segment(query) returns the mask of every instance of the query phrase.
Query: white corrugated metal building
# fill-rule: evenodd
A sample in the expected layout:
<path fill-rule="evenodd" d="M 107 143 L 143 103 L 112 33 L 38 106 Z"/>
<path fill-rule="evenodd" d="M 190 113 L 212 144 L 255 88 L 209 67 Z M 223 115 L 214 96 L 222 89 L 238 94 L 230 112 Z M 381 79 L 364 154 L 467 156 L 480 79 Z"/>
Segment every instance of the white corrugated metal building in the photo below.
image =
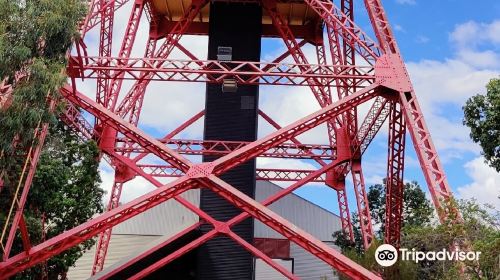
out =
<path fill-rule="evenodd" d="M 114 227 L 106 259 L 104 271 L 108 270 L 167 239 L 182 230 L 198 222 L 198 217 L 174 200 L 169 200 Z M 340 218 L 334 214 L 292 193 L 271 205 L 270 209 L 302 229 L 334 248 L 332 237 L 332 233 L 341 229 Z M 285 244 L 287 258 L 274 259 L 290 270 L 302 279 L 332 280 L 337 278 L 331 267 L 293 243 L 286 240 L 279 234 L 259 221 L 255 221 L 254 230 L 255 239 L 260 241 L 260 247 L 256 243 L 255 246 L 259 248 L 267 244 Z M 68 276 L 69 280 L 86 279 L 90 277 L 92 264 L 94 259 L 95 247 L 85 253 L 69 271 Z M 255 262 L 255 280 L 271 280 L 286 279 L 281 274 L 270 267 L 258 258 Z M 257 181 L 256 188 L 256 200 L 261 201 L 280 190 L 279 186 L 266 181 Z M 199 205 L 199 190 L 191 190 L 181 195 L 195 205 Z"/>

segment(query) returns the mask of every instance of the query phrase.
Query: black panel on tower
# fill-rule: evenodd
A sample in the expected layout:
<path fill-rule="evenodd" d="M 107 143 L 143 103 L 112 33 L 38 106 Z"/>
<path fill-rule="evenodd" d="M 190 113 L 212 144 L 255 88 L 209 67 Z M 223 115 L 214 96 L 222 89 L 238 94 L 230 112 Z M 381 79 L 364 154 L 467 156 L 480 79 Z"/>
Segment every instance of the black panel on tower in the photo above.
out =
<path fill-rule="evenodd" d="M 209 41 L 208 59 L 224 61 L 260 61 L 262 8 L 256 4 L 212 2 L 210 6 Z M 237 85 L 234 80 L 227 79 L 223 84 L 206 84 L 206 106 L 204 140 L 255 141 L 257 136 L 257 114 L 259 86 Z M 205 243 L 198 252 L 198 280 L 217 280 L 252 279 L 253 271 L 253 258 L 250 253 L 227 237 L 220 236 Z M 201 190 L 200 208 L 218 221 L 227 221 L 242 212 L 224 199 L 208 190 Z M 250 197 L 254 197 L 255 187 L 255 159 L 228 171 L 220 177 L 224 180 Z M 232 228 L 233 231 L 251 244 L 253 237 L 253 219 L 248 219 Z M 204 156 L 203 161 L 212 161 L 218 158 L 213 156 Z M 208 232 L 212 227 L 207 225 L 201 227 L 202 233 Z"/>

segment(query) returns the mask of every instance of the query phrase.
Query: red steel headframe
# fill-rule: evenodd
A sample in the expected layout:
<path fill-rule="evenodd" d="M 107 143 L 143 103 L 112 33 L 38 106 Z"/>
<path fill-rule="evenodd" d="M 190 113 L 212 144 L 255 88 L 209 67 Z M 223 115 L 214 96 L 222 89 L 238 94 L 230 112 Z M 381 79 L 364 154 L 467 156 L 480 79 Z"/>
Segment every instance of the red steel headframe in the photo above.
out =
<path fill-rule="evenodd" d="M 89 13 L 80 27 L 83 39 L 75 45 L 77 55 L 70 57 L 67 72 L 73 83 L 60 89 L 69 106 L 60 117 L 83 138 L 97 140 L 103 155 L 115 169 L 115 177 L 106 213 L 37 245 L 31 244 L 22 213 L 25 199 L 15 204 L 17 210 L 0 267 L 0 279 L 5 279 L 46 260 L 88 239 L 99 235 L 92 274 L 104 269 L 112 227 L 170 199 L 175 200 L 200 217 L 200 221 L 150 250 L 169 244 L 203 223 L 212 226 L 211 230 L 150 266 L 138 271 L 131 279 L 141 279 L 218 235 L 226 235 L 289 279 L 300 279 L 234 233 L 231 227 L 249 217 L 257 219 L 343 274 L 354 279 L 381 279 L 378 275 L 362 267 L 270 210 L 266 207 L 309 182 L 322 182 L 336 190 L 343 233 L 350 239 L 354 239 L 347 198 L 346 176 L 351 173 L 364 248 L 369 248 L 374 237 L 362 168 L 362 156 L 385 121 L 389 120 L 388 156 L 386 193 L 385 242 L 399 247 L 403 199 L 403 178 L 406 131 L 409 131 L 434 203 L 442 220 L 449 218 L 442 206 L 452 195 L 397 45 L 380 0 L 363 0 L 377 41 L 373 40 L 354 22 L 354 0 L 340 0 L 340 9 L 329 0 L 304 0 L 310 10 L 319 16 L 319 34 L 325 34 L 311 43 L 316 47 L 317 64 L 310 63 L 302 48 L 308 42 L 297 40 L 290 25 L 279 13 L 276 6 L 278 0 L 256 0 L 270 17 L 274 27 L 286 46 L 286 51 L 270 63 L 241 61 L 224 62 L 200 60 L 181 44 L 181 39 L 209 0 L 195 0 L 183 10 L 184 14 L 166 34 L 157 31 L 160 17 L 149 0 L 94 0 L 89 2 Z M 173 138 L 205 115 L 203 110 L 160 139 L 155 139 L 138 128 L 144 98 L 150 81 L 171 81 L 221 83 L 226 78 L 234 79 L 238 84 L 304 86 L 310 88 L 321 109 L 283 128 L 263 111 L 258 112 L 276 131 L 254 142 L 210 141 Z M 291 181 L 293 184 L 261 202 L 255 201 L 218 177 L 225 172 L 255 157 L 267 157 L 314 160 L 320 168 L 316 170 L 257 168 L 257 178 L 278 181 Z M 197 188 L 207 188 L 241 209 L 241 214 L 226 222 L 218 221 L 179 195 L 186 191 Z M 120 206 L 122 185 L 138 176 L 150 182 L 157 189 Z M 128 2 L 132 8 L 118 54 L 114 58 L 112 52 L 114 17 L 116 11 Z M 143 12 L 148 17 L 150 32 L 143 58 L 131 58 Z M 322 124 L 326 125 L 329 141 L 327 145 L 301 143 L 296 137 Z M 85 33 L 99 25 L 99 46 L 97 56 L 89 56 L 83 42 Z M 76 90 L 75 78 L 97 79 L 96 99 L 89 98 Z M 100 274 L 101 279 L 107 279 L 144 258 L 149 251 Z M 10 257 L 10 247 L 19 226 L 25 251 Z M 185 159 L 185 155 L 220 155 L 220 159 L 207 163 L 194 163 Z M 362 122 L 358 123 L 358 106 L 369 101 L 373 103 Z M 76 108 L 81 108 L 95 117 L 95 126 L 89 124 Z M 149 155 L 153 155 L 164 162 L 159 164 L 145 164 L 140 161 Z M 184 60 L 168 58 L 175 48 L 189 57 Z M 123 80 L 134 80 L 130 91 L 122 92 Z M 162 177 L 175 177 L 171 183 L 163 184 L 158 181 Z M 23 189 L 23 198 L 29 189 L 29 179 Z M 295 63 L 284 63 L 286 57 L 291 57 Z M 36 162 L 29 174 L 34 173 Z"/>

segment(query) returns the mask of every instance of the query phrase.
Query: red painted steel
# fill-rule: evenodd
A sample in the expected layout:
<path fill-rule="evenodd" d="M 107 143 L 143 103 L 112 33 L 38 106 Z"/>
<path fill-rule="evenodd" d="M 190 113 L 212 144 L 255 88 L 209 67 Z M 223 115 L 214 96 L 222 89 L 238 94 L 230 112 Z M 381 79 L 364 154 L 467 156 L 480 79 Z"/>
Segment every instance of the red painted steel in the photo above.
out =
<path fill-rule="evenodd" d="M 89 0 L 89 13 L 80 26 L 82 37 L 95 26 L 100 25 L 98 54 L 88 55 L 83 39 L 76 43 L 77 56 L 70 57 L 67 72 L 74 84 L 62 87 L 61 92 L 68 104 L 60 118 L 76 130 L 80 137 L 99 141 L 104 157 L 115 168 L 115 182 L 107 212 L 77 227 L 39 244 L 30 244 L 20 203 L 13 232 L 19 227 L 26 251 L 12 257 L 7 253 L 0 264 L 0 279 L 4 279 L 44 261 L 81 242 L 100 234 L 93 274 L 103 268 L 112 227 L 169 199 L 173 198 L 200 217 L 201 221 L 156 247 L 164 246 L 203 223 L 212 224 L 212 230 L 138 273 L 132 279 L 138 279 L 165 265 L 221 233 L 227 235 L 255 256 L 261 258 L 290 280 L 298 278 L 274 262 L 262 252 L 233 233 L 231 227 L 249 217 L 257 219 L 347 276 L 357 279 L 381 279 L 269 210 L 267 206 L 307 183 L 316 182 L 326 183 L 337 191 L 342 229 L 353 240 L 345 182 L 346 174 L 352 173 L 364 247 L 368 247 L 374 237 L 361 164 L 361 157 L 385 121 L 389 117 L 389 141 L 386 225 L 386 242 L 398 246 L 400 237 L 405 138 L 405 131 L 409 131 L 433 200 L 442 221 L 448 218 L 450 213 L 443 212 L 442 202 L 453 197 L 427 128 L 401 56 L 380 0 L 363 0 L 378 42 L 373 41 L 355 24 L 353 0 L 340 0 L 340 9 L 329 0 L 304 0 L 309 9 L 321 17 L 316 27 L 300 42 L 295 39 L 294 28 L 277 12 L 274 0 L 265 0 L 261 3 L 271 18 L 276 32 L 284 41 L 288 50 L 270 63 L 239 61 L 224 62 L 199 60 L 179 41 L 190 27 L 208 1 L 196 0 L 185 9 L 183 16 L 166 30 L 151 1 L 134 0 L 118 56 L 114 58 L 111 53 L 114 13 L 129 0 Z M 220 83 L 227 78 L 233 79 L 239 84 L 309 86 L 322 109 L 285 127 L 280 126 L 262 111 L 258 114 L 278 130 L 254 142 L 209 141 L 178 139 L 172 138 L 205 115 L 203 110 L 160 139 L 155 139 L 137 128 L 147 87 L 150 81 L 167 81 Z M 255 157 L 272 157 L 292 159 L 313 159 L 320 167 L 316 170 L 257 168 L 257 178 L 295 183 L 260 203 L 243 194 L 217 177 L 227 171 Z M 192 188 L 209 188 L 242 210 L 241 214 L 226 222 L 217 221 L 178 195 Z M 143 177 L 158 189 L 118 207 L 122 184 L 137 176 Z M 149 20 L 150 31 L 144 58 L 130 58 L 143 12 Z M 329 145 L 302 144 L 295 137 L 321 124 L 328 124 Z M 96 100 L 77 92 L 75 78 L 97 79 Z M 221 155 L 215 162 L 199 164 L 192 163 L 181 155 Z M 301 49 L 308 41 L 316 46 L 317 65 L 310 64 Z M 99 276 L 106 279 L 145 257 L 151 250 Z M 357 106 L 370 100 L 374 100 L 363 122 L 358 124 Z M 95 117 L 99 125 L 93 128 L 78 110 L 83 109 Z M 168 59 L 175 47 L 184 53 L 189 60 Z M 12 89 L 3 81 L 0 88 L 2 106 L 9 103 L 4 92 Z M 147 155 L 153 155 L 165 162 L 156 164 L 140 163 Z M 136 81 L 126 95 L 121 86 L 126 79 Z M 154 177 L 180 177 L 164 186 Z M 328 66 L 324 39 L 329 46 L 332 64 Z M 331 86 L 337 90 L 337 99 L 331 96 Z M 29 182 L 24 185 L 22 196 L 29 190 Z M 323 24 L 326 31 L 324 38 L 319 37 Z M 295 63 L 284 63 L 287 57 L 292 57 Z M 166 39 L 156 46 L 159 38 Z M 301 32 L 310 32 L 304 27 Z"/>
<path fill-rule="evenodd" d="M 342 113 L 351 106 L 360 104 L 374 98 L 374 88 L 378 85 L 372 85 L 340 101 L 328 106 L 301 120 L 233 152 L 210 163 L 193 165 L 184 158 L 178 155 L 155 139 L 143 133 L 138 129 L 130 125 L 107 109 L 80 93 L 72 92 L 72 88 L 66 87 L 62 89 L 62 94 L 66 99 L 93 114 L 100 117 L 103 123 L 120 131 L 125 135 L 159 157 L 186 173 L 183 177 L 143 196 L 108 212 L 78 227 L 66 232 L 32 248 L 28 257 L 24 254 L 17 255 L 0 264 L 0 275 L 10 276 L 28 267 L 38 263 L 113 226 L 159 204 L 191 188 L 207 184 L 203 179 L 211 173 L 215 175 L 221 174 L 235 166 L 237 162 L 243 162 L 261 154 L 270 147 L 280 144 Z M 316 240 L 300 231 L 293 230 L 281 219 L 274 221 L 269 220 L 269 214 L 267 210 L 248 208 L 252 215 L 267 223 L 280 233 L 286 236 L 290 234 L 299 245 L 310 249 L 319 257 L 341 271 L 353 275 L 365 275 L 367 271 L 328 247 L 320 246 Z M 227 190 L 230 186 L 224 185 L 220 191 L 228 198 Z M 368 279 L 375 279 L 375 275 L 371 275 Z M 247 200 L 243 198 L 242 204 L 246 204 Z M 276 218 L 276 214 L 271 214 L 272 218 Z M 217 185 L 221 188 L 219 180 Z M 263 218 L 261 213 L 266 213 Z"/>
<path fill-rule="evenodd" d="M 306 177 L 310 174 L 316 170 L 282 169 L 276 169 L 256 168 L 256 178 L 259 180 L 280 181 L 285 182 L 291 181 L 290 182 L 298 181 Z M 181 177 L 185 174 L 178 169 L 174 168 L 167 164 L 138 164 L 138 167 L 142 169 L 145 173 L 154 177 L 164 177 L 166 178 Z M 319 177 L 315 178 L 312 182 L 327 182 L 323 175 Z"/>
<path fill-rule="evenodd" d="M 177 139 L 159 139 L 162 142 L 173 150 L 181 154 L 194 155 L 224 155 L 228 153 L 251 143 L 252 142 L 231 141 L 199 140 Z M 273 148 L 261 155 L 263 157 L 283 158 L 302 159 L 317 159 L 330 160 L 334 158 L 336 148 L 328 145 L 306 144 L 285 143 Z M 138 145 L 133 145 L 129 147 L 124 145 L 125 138 L 117 139 L 118 146 L 114 150 L 118 152 L 128 152 L 136 154 L 141 154 L 146 152 L 143 148 Z"/>
<path fill-rule="evenodd" d="M 365 81 L 374 82 L 373 66 L 321 65 L 294 63 L 257 62 L 243 61 L 222 62 L 213 60 L 188 60 L 157 58 L 128 58 L 81 56 L 85 64 L 80 64 L 74 56 L 70 61 L 68 72 L 74 74 L 76 78 L 96 78 L 100 75 L 105 75 L 110 79 L 142 80 L 145 84 L 151 81 L 203 82 L 220 83 L 226 78 L 233 78 L 240 84 L 261 85 L 285 85 L 306 86 L 310 84 L 315 87 L 324 85 L 317 79 L 323 79 L 329 85 L 333 85 L 335 79 L 356 78 L 359 87 L 363 87 Z M 356 68 L 356 74 L 348 74 L 349 70 Z M 143 77 L 139 76 L 145 71 L 152 74 Z M 102 65 L 102 60 L 109 61 L 109 65 Z M 114 75 L 108 74 L 109 70 L 115 70 Z M 334 73 L 334 68 L 340 69 L 338 74 Z M 130 91 L 127 98 L 133 97 Z M 309 69 L 303 71 L 304 66 Z"/>
<path fill-rule="evenodd" d="M 101 11 L 105 10 L 107 8 L 111 5 L 114 5 L 114 9 L 117 10 L 131 0 L 115 0 L 109 1 L 103 6 L 101 6 L 101 0 L 89 0 L 89 10 L 85 19 L 82 23 L 80 27 L 80 34 L 84 35 L 93 28 L 101 23 L 102 19 L 101 15 Z"/>
<path fill-rule="evenodd" d="M 388 148 L 389 146 L 387 175 L 386 182 L 386 203 L 385 232 L 384 236 L 386 244 L 391 244 L 399 248 L 400 242 L 400 232 L 402 220 L 403 202 L 403 192 L 404 184 L 403 180 L 405 143 L 406 129 L 406 125 L 402 109 L 399 103 L 393 101 L 390 105 Z"/>
<path fill-rule="evenodd" d="M 123 38 L 121 47 L 118 56 L 121 58 L 126 58 L 130 57 L 143 11 L 144 7 L 144 1 L 140 0 L 136 0 L 133 5 L 126 30 Z M 115 165 L 115 177 L 109 200 L 107 207 L 108 211 L 118 206 L 122 192 L 123 184 L 134 177 L 128 172 L 127 166 L 119 165 Z M 112 232 L 112 227 L 99 235 L 98 241 L 96 246 L 96 250 L 93 267 L 92 268 L 92 275 L 103 269 Z M 118 78 L 111 80 L 110 85 L 106 88 L 104 104 L 107 108 L 115 109 L 116 101 L 122 85 L 123 80 Z M 129 151 L 122 154 L 130 156 Z M 131 145 L 127 140 L 125 146 Z M 130 121 L 137 126 L 137 122 Z"/>
<path fill-rule="evenodd" d="M 100 11 L 101 16 L 100 29 L 101 29 L 99 41 L 99 47 L 98 52 L 100 57 L 108 57 L 112 56 L 111 52 L 112 48 L 113 27 L 114 21 L 114 10 L 115 6 L 113 0 L 100 0 L 100 7 L 102 7 Z M 100 103 L 106 105 L 107 103 L 107 93 L 109 86 L 110 80 L 106 77 L 110 75 L 111 70 L 106 70 L 99 74 L 97 79 L 97 83 L 96 100 Z M 109 66 L 109 61 L 104 59 L 99 62 L 105 66 Z M 96 119 L 96 123 L 98 123 L 99 119 Z"/>

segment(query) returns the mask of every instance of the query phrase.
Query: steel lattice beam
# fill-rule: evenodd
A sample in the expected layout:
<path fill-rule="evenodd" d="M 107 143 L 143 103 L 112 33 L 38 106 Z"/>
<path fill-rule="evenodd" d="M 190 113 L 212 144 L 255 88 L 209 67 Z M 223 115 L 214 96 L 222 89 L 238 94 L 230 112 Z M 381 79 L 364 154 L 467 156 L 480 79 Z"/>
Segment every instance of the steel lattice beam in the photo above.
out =
<path fill-rule="evenodd" d="M 109 57 L 81 56 L 83 64 L 79 62 L 80 57 L 73 57 L 70 61 L 67 71 L 72 78 L 90 78 L 105 77 L 109 79 L 115 79 L 143 80 L 145 84 L 151 81 L 205 82 L 216 83 L 222 83 L 223 79 L 231 78 L 243 85 L 271 85 L 324 86 L 320 79 L 328 85 L 333 85 L 335 79 L 356 78 L 360 87 L 364 87 L 366 82 L 370 83 L 374 82 L 373 67 L 352 65 L 316 65 L 312 64 L 264 62 L 237 61 L 225 62 L 210 60 L 186 60 L 159 58 L 123 58 Z M 142 77 L 143 72 L 149 73 L 149 75 Z M 110 74 L 109 70 L 114 70 L 114 74 Z M 338 73 L 333 71 L 338 68 Z M 302 70 L 305 66 L 308 70 Z M 356 70 L 354 75 L 352 69 Z M 128 98 L 134 95 L 129 94 Z"/>
<path fill-rule="evenodd" d="M 403 199 L 404 182 L 403 181 L 404 161 L 405 147 L 406 125 L 401 106 L 398 102 L 391 102 L 390 107 L 388 148 L 389 146 L 387 175 L 386 182 L 386 203 L 385 232 L 384 236 L 386 244 L 390 244 L 398 248 L 400 244 L 400 236 L 402 223 Z"/>
<path fill-rule="evenodd" d="M 181 154 L 194 155 L 224 155 L 251 143 L 252 142 L 230 141 L 202 140 L 174 139 L 160 139 L 160 141 L 175 151 Z M 287 158 L 298 159 L 317 159 L 330 160 L 334 158 L 336 148 L 328 145 L 306 144 L 285 143 L 273 148 L 261 155 L 261 157 Z M 118 144 L 114 151 L 121 152 L 126 152 L 136 154 L 141 154 L 146 152 L 144 149 L 137 145 L 125 145 L 126 139 L 117 139 Z"/>

